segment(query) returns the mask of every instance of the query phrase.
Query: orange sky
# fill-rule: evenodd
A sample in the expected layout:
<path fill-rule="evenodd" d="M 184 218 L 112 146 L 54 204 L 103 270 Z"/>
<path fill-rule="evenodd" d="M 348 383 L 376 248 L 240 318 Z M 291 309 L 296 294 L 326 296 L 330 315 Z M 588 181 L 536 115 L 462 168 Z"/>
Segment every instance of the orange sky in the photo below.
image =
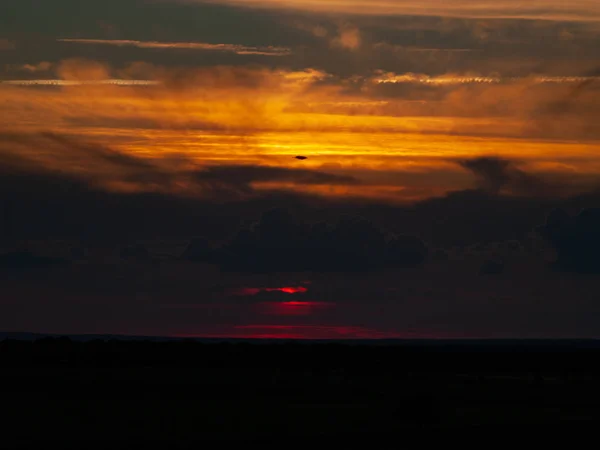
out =
<path fill-rule="evenodd" d="M 596 55 L 600 9 L 596 1 L 530 1 L 526 7 L 515 0 L 485 2 L 428 0 L 417 4 L 403 0 L 364 2 L 356 0 L 322 1 L 230 0 L 224 4 L 268 8 L 277 39 L 255 27 L 242 37 L 233 18 L 224 32 L 191 27 L 188 35 L 154 31 L 140 34 L 117 24 L 121 11 L 115 2 L 113 23 L 101 23 L 95 32 L 70 32 L 50 33 L 39 42 L 50 50 L 35 58 L 27 56 L 26 43 L 13 35 L 0 36 L 0 66 L 0 102 L 2 110 L 0 154 L 28 162 L 29 167 L 42 167 L 86 178 L 108 189 L 130 190 L 165 189 L 127 179 L 124 168 L 81 149 L 94 144 L 115 153 L 146 160 L 175 176 L 215 165 L 247 165 L 318 171 L 355 178 L 359 182 L 330 184 L 306 183 L 285 179 L 253 181 L 255 190 L 280 189 L 332 196 L 356 196 L 394 201 L 416 200 L 474 186 L 475 178 L 456 162 L 481 156 L 497 156 L 517 161 L 527 171 L 593 183 L 600 171 L 598 158 L 600 86 Z M 267 20 L 245 8 L 236 20 Z M 180 14 L 184 5 L 166 2 L 165 11 Z M 338 20 L 325 13 L 334 11 L 354 14 Z M 319 14 L 310 16 L 288 11 L 288 7 Z M 186 191 L 186 177 L 181 175 L 177 190 Z M 65 137 L 69 141 L 52 139 L 42 133 Z M 295 160 L 296 155 L 308 156 L 306 161 Z M 409 15 L 424 17 L 407 22 Z"/>
<path fill-rule="evenodd" d="M 260 70 L 239 74 L 233 68 L 199 70 L 183 82 L 171 81 L 168 73 L 161 74 L 156 86 L 82 85 L 42 88 L 8 85 L 0 86 L 4 112 L 3 132 L 29 134 L 49 131 L 77 137 L 86 142 L 107 146 L 124 153 L 151 159 L 175 171 L 181 169 L 170 162 L 173 157 L 183 158 L 187 167 L 215 164 L 243 164 L 297 167 L 340 173 L 368 174 L 369 186 L 305 186 L 282 182 L 258 183 L 256 189 L 279 188 L 329 195 L 354 195 L 402 200 L 411 200 L 469 186 L 473 181 L 451 160 L 493 155 L 523 160 L 531 170 L 596 175 L 600 172 L 597 137 L 594 133 L 582 134 L 595 116 L 538 117 L 534 111 L 547 104 L 552 95 L 566 94 L 580 81 L 559 83 L 539 89 L 535 80 L 518 80 L 505 84 L 461 85 L 439 102 L 437 115 L 427 103 L 415 103 L 391 98 L 375 101 L 370 91 L 376 89 L 376 81 L 351 96 L 341 93 L 338 87 L 316 85 L 328 75 L 315 70 L 292 72 Z M 15 152 L 40 164 L 74 172 L 111 171 L 111 167 L 103 168 L 83 154 L 70 165 L 57 152 L 62 151 L 23 142 L 2 145 L 4 152 Z M 68 61 L 58 70 L 64 81 L 109 79 L 110 69 L 100 64 Z M 488 111 L 507 101 L 520 102 L 507 108 L 503 116 L 491 116 Z M 243 76 L 253 80 L 251 86 L 240 85 L 236 79 Z M 295 155 L 309 156 L 305 162 L 294 159 Z M 110 187 L 124 186 L 111 180 Z"/>

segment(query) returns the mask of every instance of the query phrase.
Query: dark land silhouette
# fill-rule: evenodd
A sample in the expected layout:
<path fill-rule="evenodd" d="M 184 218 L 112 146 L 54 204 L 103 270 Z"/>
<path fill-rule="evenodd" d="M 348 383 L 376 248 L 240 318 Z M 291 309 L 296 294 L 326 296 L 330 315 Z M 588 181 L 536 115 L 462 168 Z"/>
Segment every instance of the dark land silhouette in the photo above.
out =
<path fill-rule="evenodd" d="M 67 337 L 9 334 L 0 343 L 3 408 L 3 448 L 45 448 L 50 444 L 68 448 L 200 448 L 204 443 L 298 447 L 305 445 L 376 445 L 416 436 L 423 440 L 469 435 L 474 432 L 544 434 L 592 431 L 599 420 L 600 390 L 600 345 L 594 341 L 383 341 L 317 342 L 193 340 L 99 336 Z"/>

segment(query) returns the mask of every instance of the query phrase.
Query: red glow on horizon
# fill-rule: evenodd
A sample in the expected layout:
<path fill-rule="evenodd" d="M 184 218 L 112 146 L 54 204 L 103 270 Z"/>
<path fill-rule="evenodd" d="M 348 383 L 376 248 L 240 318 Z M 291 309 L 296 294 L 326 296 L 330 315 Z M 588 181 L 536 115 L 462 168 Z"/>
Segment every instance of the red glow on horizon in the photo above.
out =
<path fill-rule="evenodd" d="M 245 296 L 253 296 L 258 294 L 261 292 L 282 292 L 288 294 L 303 294 L 309 291 L 307 288 L 302 286 L 285 286 L 287 287 L 267 288 L 261 288 L 247 287 L 233 290 L 231 293 L 232 295 Z"/>
<path fill-rule="evenodd" d="M 289 301 L 287 302 L 283 302 L 280 304 L 287 306 L 317 306 L 322 304 L 324 303 L 314 302 L 309 302 L 293 301 Z"/>
<path fill-rule="evenodd" d="M 312 340 L 351 340 L 355 339 L 366 340 L 393 339 L 427 339 L 434 340 L 475 338 L 481 336 L 476 336 L 438 330 L 413 329 L 399 330 L 384 330 L 362 326 L 350 326 L 318 324 L 320 325 L 296 324 L 297 325 L 268 323 L 254 324 L 250 324 L 226 326 L 219 326 L 203 333 L 195 333 L 177 334 L 176 337 L 191 338 L 250 339 Z"/>
<path fill-rule="evenodd" d="M 268 315 L 285 316 L 297 316 L 310 315 L 320 310 L 336 307 L 334 303 L 303 301 L 287 301 L 283 302 L 265 302 L 260 304 L 263 313 Z"/>
<path fill-rule="evenodd" d="M 266 335 L 270 339 L 299 339 L 303 340 L 318 339 L 388 339 L 433 337 L 430 335 L 421 335 L 417 333 L 402 333 L 381 331 L 364 327 L 340 326 L 316 326 L 298 325 L 294 326 L 288 325 L 242 325 L 234 328 L 240 331 L 248 338 L 255 339 L 264 339 Z"/>
<path fill-rule="evenodd" d="M 265 291 L 270 292 L 278 291 L 283 292 L 288 294 L 305 293 L 309 290 L 308 289 L 304 287 L 300 286 L 298 287 L 293 287 L 271 288 L 266 288 Z"/>

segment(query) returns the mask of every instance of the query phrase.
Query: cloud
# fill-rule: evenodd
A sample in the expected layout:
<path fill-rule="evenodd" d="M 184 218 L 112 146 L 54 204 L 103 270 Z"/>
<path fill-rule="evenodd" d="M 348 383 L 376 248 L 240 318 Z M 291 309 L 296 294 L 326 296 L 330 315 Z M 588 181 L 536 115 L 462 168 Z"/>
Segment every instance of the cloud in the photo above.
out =
<path fill-rule="evenodd" d="M 358 201 L 356 197 L 346 196 L 311 195 L 301 190 L 256 187 L 256 180 L 239 183 L 228 179 L 227 170 L 222 180 L 215 177 L 218 170 L 211 170 L 205 180 L 196 180 L 197 171 L 209 169 L 201 166 L 192 171 L 185 163 L 159 164 L 157 169 L 147 169 L 125 161 L 123 165 L 101 156 L 78 157 L 76 166 L 89 167 L 88 173 L 68 172 L 63 161 L 54 171 L 27 158 L 22 146 L 15 156 L 0 152 L 0 236 L 8 240 L 44 238 L 74 239 L 131 242 L 164 236 L 188 237 L 202 234 L 208 238 L 190 247 L 189 258 L 201 261 L 227 263 L 249 270 L 250 263 L 239 262 L 237 255 L 219 260 L 221 244 L 235 242 L 230 238 L 242 228 L 255 237 L 255 229 L 243 223 L 255 219 L 259 212 L 278 207 L 286 208 L 302 219 L 300 230 L 310 229 L 308 237 L 301 241 L 300 255 L 308 255 L 296 260 L 293 253 L 280 257 L 288 268 L 295 264 L 319 264 L 326 268 L 391 263 L 394 257 L 391 236 L 378 230 L 384 229 L 396 236 L 416 236 L 438 248 L 526 238 L 551 209 L 558 207 L 572 208 L 593 207 L 599 200 L 597 193 L 570 197 L 545 195 L 538 198 L 526 193 L 508 196 L 478 189 L 457 192 L 408 204 L 391 205 L 387 200 Z M 336 224 L 342 214 L 361 215 L 378 226 L 359 226 L 351 220 L 341 228 Z M 420 255 L 419 239 L 400 244 L 399 261 L 411 254 Z M 274 235 L 288 235 L 287 246 L 294 250 L 297 236 L 284 229 Z M 259 172 L 258 179 L 275 176 L 279 179 L 285 175 L 261 174 L 262 168 L 246 167 L 249 173 Z M 39 140 L 39 147 L 55 152 L 53 140 Z M 251 261 L 261 256 L 249 250 L 241 252 Z M 363 242 L 367 253 L 373 255 L 370 260 L 360 256 Z M 386 242 L 385 259 L 381 256 L 381 234 Z M 269 254 L 265 264 L 277 265 L 275 257 Z M 364 190 L 369 187 L 358 184 L 355 188 Z M 266 241 L 259 241 L 260 248 L 267 246 Z M 319 257 L 310 259 L 309 250 Z M 350 257 L 343 252 L 347 244 Z M 339 233 L 345 228 L 344 240 Z M 364 236 L 375 236 L 364 242 Z"/>
<path fill-rule="evenodd" d="M 544 76 L 522 77 L 515 77 L 465 76 L 451 74 L 436 76 L 431 76 L 424 74 L 405 73 L 407 74 L 381 73 L 372 79 L 372 82 L 379 84 L 401 84 L 406 83 L 410 84 L 447 85 L 482 84 L 490 84 L 513 83 L 525 80 L 533 84 L 574 84 L 577 91 L 587 84 L 600 80 L 600 78 L 595 76 Z"/>
<path fill-rule="evenodd" d="M 230 197 L 262 195 L 276 190 L 317 196 L 378 199 L 394 202 L 414 201 L 467 187 L 471 179 L 449 161 L 472 159 L 473 155 L 495 154 L 510 160 L 520 156 L 519 169 L 541 177 L 549 186 L 528 188 L 523 180 L 502 187 L 505 191 L 520 192 L 554 189 L 551 177 L 576 174 L 580 188 L 600 171 L 593 142 L 598 136 L 598 91 L 593 83 L 574 99 L 570 112 L 559 120 L 540 113 L 551 100 L 569 92 L 577 82 L 539 83 L 531 78 L 507 83 L 467 83 L 444 85 L 424 83 L 375 83 L 371 77 L 340 78 L 316 69 L 289 70 L 252 67 L 171 68 L 142 63 L 116 68 L 92 61 L 70 60 L 56 65 L 65 85 L 28 87 L 0 85 L 4 114 L 2 128 L 14 140 L 16 133 L 22 137 L 10 155 L 23 155 L 41 166 L 70 173 L 114 191 L 169 192 Z M 87 150 L 66 151 L 65 144 L 40 133 L 51 129 L 55 135 L 117 151 L 119 155 L 140 158 L 155 168 L 136 169 L 113 163 Z M 303 154 L 310 158 L 301 164 L 292 157 Z M 155 84 L 135 85 L 143 78 Z M 122 85 L 111 84 L 117 75 Z M 87 157 L 99 163 L 86 164 Z M 235 178 L 241 182 L 222 181 Z"/>
<path fill-rule="evenodd" d="M 122 47 L 129 46 L 146 49 L 164 49 L 195 50 L 229 52 L 241 55 L 283 56 L 287 56 L 292 53 L 291 49 L 283 47 L 276 47 L 272 46 L 262 47 L 256 47 L 232 44 L 216 44 L 197 42 L 168 42 L 124 40 L 86 39 L 59 39 L 56 41 L 69 43 L 89 45 L 106 45 Z"/>
<path fill-rule="evenodd" d="M 344 24 L 339 26 L 339 32 L 338 36 L 334 38 L 331 42 L 332 46 L 343 48 L 349 50 L 357 50 L 361 45 L 361 35 L 360 30 L 356 27 L 352 25 L 348 24 Z"/>
<path fill-rule="evenodd" d="M 585 95 L 572 96 L 570 110 L 557 122 L 546 112 L 553 101 L 570 92 L 573 88 L 594 77 L 554 77 L 498 78 L 450 74 L 435 77 L 414 74 L 378 73 L 365 77 L 336 77 L 317 69 L 279 70 L 256 67 L 169 68 L 139 63 L 117 70 L 96 62 L 69 60 L 58 65 L 59 80 L 12 80 L 2 85 L 6 111 L 12 111 L 10 122 L 41 123 L 49 120 L 66 122 L 70 125 L 136 123 L 163 129 L 208 129 L 249 134 L 270 131 L 351 131 L 381 133 L 398 132 L 506 137 L 591 138 L 599 136 L 594 124 L 600 114 L 597 103 L 600 92 L 593 83 L 585 88 Z M 59 86 L 74 89 L 36 91 L 10 90 L 13 84 L 36 87 Z"/>
<path fill-rule="evenodd" d="M 233 238 L 219 248 L 207 253 L 204 244 L 201 252 L 192 252 L 195 260 L 201 255 L 207 256 L 206 262 L 218 262 L 225 270 L 259 272 L 298 272 L 307 271 L 322 272 L 367 271 L 393 267 L 414 267 L 424 262 L 429 249 L 418 238 L 406 236 L 388 236 L 368 221 L 359 217 L 344 216 L 334 226 L 327 223 L 309 224 L 297 221 L 284 207 L 264 212 L 259 222 L 250 228 L 243 229 Z"/>
<path fill-rule="evenodd" d="M 224 199 L 262 195 L 270 190 L 278 190 L 278 184 L 300 185 L 350 186 L 361 184 L 356 178 L 345 175 L 338 175 L 316 170 L 267 166 L 239 165 L 199 165 L 183 157 L 178 160 L 154 159 L 131 155 L 106 146 L 85 142 L 52 132 L 34 134 L 4 133 L 0 145 L 0 155 L 6 155 L 5 168 L 10 171 L 17 167 L 24 171 L 43 173 L 61 173 L 104 189 L 121 191 L 160 192 L 186 196 L 211 197 Z M 261 183 L 271 183 L 271 187 L 261 187 Z"/>
<path fill-rule="evenodd" d="M 117 86 L 152 86 L 160 84 L 158 82 L 150 80 L 129 80 L 115 79 L 93 80 L 74 80 L 52 79 L 40 79 L 36 80 L 4 80 L 0 81 L 0 84 L 22 86 L 104 86 L 108 86 L 112 85 Z"/>
<path fill-rule="evenodd" d="M 73 58 L 61 61 L 56 68 L 56 72 L 60 79 L 68 81 L 97 81 L 110 79 L 110 68 L 102 62 L 85 59 Z"/>
<path fill-rule="evenodd" d="M 531 164 L 527 164 L 522 161 L 508 159 L 495 156 L 484 156 L 456 161 L 459 165 L 473 174 L 477 180 L 477 188 L 491 195 L 497 195 L 520 196 L 538 199 L 562 199 L 597 191 L 600 185 L 600 175 L 574 177 L 558 172 L 548 172 L 532 170 Z"/>
<path fill-rule="evenodd" d="M 16 68 L 21 71 L 23 71 L 31 73 L 44 72 L 48 72 L 52 69 L 53 65 L 52 63 L 45 61 L 44 61 L 37 64 L 25 64 L 21 66 L 17 66 Z"/>
<path fill-rule="evenodd" d="M 21 161 L 27 161 L 27 165 L 21 164 L 21 170 L 25 172 L 42 173 L 59 173 L 75 179 L 80 179 L 93 185 L 109 186 L 116 182 L 145 183 L 167 183 L 171 180 L 172 175 L 167 167 L 157 165 L 148 160 L 123 153 L 105 146 L 92 143 L 85 142 L 52 132 L 44 132 L 32 134 L 26 133 L 10 133 L 6 132 L 1 135 L 0 152 L 3 156 L 16 157 Z"/>
<path fill-rule="evenodd" d="M 546 239 L 555 250 L 557 254 L 556 267 L 562 270 L 584 273 L 600 273 L 600 208 L 583 209 L 575 218 L 564 210 L 560 209 L 555 210 L 549 214 L 545 224 L 537 229 L 541 236 Z"/>
<path fill-rule="evenodd" d="M 0 38 L 0 51 L 7 51 L 14 50 L 17 48 L 16 47 L 15 43 L 9 40 L 4 38 Z"/>
<path fill-rule="evenodd" d="M 461 166 L 470 171 L 478 178 L 479 183 L 479 187 L 493 194 L 497 194 L 510 192 L 520 194 L 539 195 L 545 192 L 550 187 L 540 179 L 531 174 L 524 171 L 517 166 L 514 162 L 504 159 L 496 157 L 481 157 L 458 162 Z"/>
<path fill-rule="evenodd" d="M 23 271 L 35 269 L 42 269 L 62 266 L 68 264 L 68 261 L 60 258 L 56 258 L 41 256 L 25 251 L 19 252 L 12 252 L 0 254 L 0 269 L 7 272 L 18 271 Z"/>
<path fill-rule="evenodd" d="M 225 0 L 229 4 L 252 7 L 299 10 L 306 10 L 314 12 L 331 12 L 361 15 L 371 15 L 439 16 L 473 18 L 488 18 L 503 19 L 507 18 L 588 21 L 600 21 L 600 7 L 592 0 L 574 0 L 567 5 L 561 0 L 539 0 L 531 1 L 525 6 L 518 0 L 502 0 L 492 3 L 467 0 L 458 0 L 451 2 L 444 0 L 426 0 L 416 3 L 409 0 L 384 0 L 372 2 L 366 2 L 362 0 L 346 0 L 329 2 L 310 0 Z"/>
<path fill-rule="evenodd" d="M 329 173 L 310 170 L 278 167 L 260 166 L 242 166 L 229 165 L 225 166 L 220 166 L 210 167 L 195 173 L 195 178 L 202 182 L 209 181 L 219 181 L 227 183 L 248 186 L 255 182 L 276 182 L 281 181 L 312 185 L 332 185 L 339 184 L 346 185 L 361 184 L 356 178 L 349 176 L 328 174 Z"/>

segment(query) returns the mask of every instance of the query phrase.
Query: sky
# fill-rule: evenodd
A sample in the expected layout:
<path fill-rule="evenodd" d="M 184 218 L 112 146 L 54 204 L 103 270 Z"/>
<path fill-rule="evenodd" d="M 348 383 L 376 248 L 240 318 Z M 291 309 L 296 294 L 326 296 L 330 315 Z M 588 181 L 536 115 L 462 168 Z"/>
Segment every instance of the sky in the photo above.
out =
<path fill-rule="evenodd" d="M 1 330 L 186 335 L 316 337 L 597 336 L 595 286 L 598 214 L 600 159 L 600 6 L 596 0 L 496 0 L 284 0 L 2 0 L 0 10 L 0 228 Z M 49 256 L 66 259 L 66 263 L 41 259 Z M 29 252 L 25 262 L 13 252 Z"/>

